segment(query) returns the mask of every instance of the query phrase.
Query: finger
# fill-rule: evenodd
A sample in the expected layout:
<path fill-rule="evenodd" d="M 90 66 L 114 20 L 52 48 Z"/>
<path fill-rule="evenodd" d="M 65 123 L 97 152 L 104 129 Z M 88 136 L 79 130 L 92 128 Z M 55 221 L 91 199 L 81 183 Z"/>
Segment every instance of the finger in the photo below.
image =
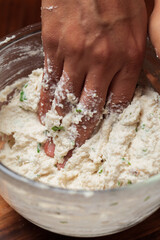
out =
<path fill-rule="evenodd" d="M 156 91 L 160 94 L 160 77 L 152 75 L 151 73 L 146 73 L 146 75 L 149 80 Z"/>
<path fill-rule="evenodd" d="M 45 58 L 45 65 L 44 70 L 43 79 L 40 97 L 39 108 L 38 110 L 39 114 L 39 118 L 42 124 L 43 124 L 44 119 L 47 112 L 51 109 L 52 105 L 52 102 L 54 98 L 54 95 L 57 83 L 59 80 L 62 73 L 63 61 L 61 60 L 58 61 L 58 58 L 54 57 L 54 61 L 51 57 L 52 61 L 47 55 Z M 44 150 L 46 154 L 47 155 L 53 158 L 54 156 L 55 146 L 52 139 L 49 138 L 46 142 L 44 146 Z"/>
<path fill-rule="evenodd" d="M 77 108 L 81 110 L 82 118 L 80 122 L 76 126 L 76 127 L 78 134 L 76 141 L 76 146 L 81 146 L 92 134 L 100 119 L 102 115 L 103 108 L 105 104 L 107 93 L 108 88 L 111 80 L 113 76 L 113 71 L 107 71 L 104 67 L 100 66 L 97 66 L 96 70 L 95 68 L 91 69 L 87 76 L 86 80 L 81 96 L 80 101 Z"/>
<path fill-rule="evenodd" d="M 155 4 L 154 9 L 151 15 L 149 23 L 149 30 L 150 38 L 155 49 L 157 54 L 157 58 L 158 56 L 160 59 L 160 30 L 159 32 L 160 26 L 160 2 L 159 0 L 155 0 Z"/>
<path fill-rule="evenodd" d="M 46 114 L 51 108 L 57 83 L 59 80 L 61 76 L 63 67 L 63 60 L 62 56 L 56 56 L 58 55 L 56 52 L 54 56 L 46 55 L 45 58 L 45 63 L 43 76 L 41 92 L 40 96 L 39 109 L 38 111 L 40 120 L 43 124 L 43 120 Z"/>
<path fill-rule="evenodd" d="M 78 108 L 81 112 L 76 114 L 82 114 L 81 121 L 77 124 L 75 124 L 77 132 L 77 136 L 75 140 L 75 147 L 80 147 L 86 140 L 90 138 L 94 131 L 96 127 L 102 118 L 103 107 L 104 107 L 106 101 L 107 91 L 110 84 L 112 78 L 113 78 L 115 70 L 114 68 L 110 69 L 106 68 L 106 66 L 105 66 L 100 65 L 95 67 L 95 66 L 91 69 L 87 75 L 85 83 L 80 99 L 79 103 L 77 106 L 77 110 Z M 70 150 L 65 158 L 63 163 L 57 165 L 59 169 L 64 167 L 66 163 L 71 156 L 72 154 L 73 150 L 74 149 Z"/>
<path fill-rule="evenodd" d="M 64 65 L 64 70 L 61 79 L 58 84 L 56 89 L 55 96 L 55 101 L 56 105 L 55 108 L 59 115 L 63 116 L 69 112 L 73 104 L 76 104 L 76 99 L 79 98 L 80 94 L 83 84 L 84 74 L 81 73 L 81 69 L 77 67 L 78 63 L 76 66 L 76 61 L 72 61 L 72 63 L 68 61 Z M 46 143 L 44 149 L 45 153 L 50 157 L 54 157 L 55 146 L 52 139 L 48 139 Z M 71 77 L 69 78 L 66 72 L 70 72 L 69 73 Z M 71 99 L 69 98 L 72 97 Z"/>
<path fill-rule="evenodd" d="M 64 159 L 63 163 L 59 163 L 58 162 L 57 167 L 59 171 L 60 169 L 65 167 L 65 165 L 68 160 L 72 155 L 73 150 L 70 150 L 67 155 Z"/>
<path fill-rule="evenodd" d="M 0 138 L 0 150 L 2 150 L 4 148 L 5 142 L 6 141 L 2 140 L 1 136 Z"/>
<path fill-rule="evenodd" d="M 44 145 L 44 150 L 47 156 L 52 157 L 50 158 L 54 158 L 55 146 L 55 144 L 54 144 L 52 139 L 50 138 L 49 137 Z"/>
<path fill-rule="evenodd" d="M 138 61 L 138 65 L 137 63 L 135 64 L 132 63 L 125 66 L 117 73 L 113 79 L 109 89 L 109 93 L 108 97 L 109 101 L 109 107 L 113 110 L 120 113 L 129 103 L 132 99 L 140 73 L 142 63 Z"/>
<path fill-rule="evenodd" d="M 84 82 L 85 76 L 85 72 L 83 68 L 81 63 L 77 62 L 74 58 L 70 60 L 68 59 L 65 60 L 63 73 L 61 78 L 57 86 L 55 93 L 55 108 L 59 115 L 61 116 L 65 116 L 72 108 L 72 106 L 76 105 L 80 96 Z"/>

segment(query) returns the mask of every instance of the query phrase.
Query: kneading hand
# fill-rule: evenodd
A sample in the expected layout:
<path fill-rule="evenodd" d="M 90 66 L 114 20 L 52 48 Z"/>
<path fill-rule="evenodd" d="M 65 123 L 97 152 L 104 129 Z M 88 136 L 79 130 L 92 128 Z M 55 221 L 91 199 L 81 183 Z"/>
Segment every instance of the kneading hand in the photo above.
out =
<path fill-rule="evenodd" d="M 42 0 L 42 36 L 45 55 L 45 63 L 43 79 L 43 86 L 41 90 L 41 97 L 39 105 L 39 117 L 42 122 L 47 111 L 51 109 L 52 101 L 55 97 L 55 102 L 57 102 L 56 109 L 59 115 L 64 116 L 70 111 L 71 106 L 67 98 L 67 92 L 73 93 L 78 100 L 79 104 L 92 113 L 90 118 L 83 117 L 81 122 L 75 126 L 79 134 L 76 139 L 76 146 L 81 146 L 92 134 L 100 118 L 108 96 L 111 97 L 110 107 L 114 109 L 120 106 L 125 106 L 132 98 L 138 79 L 144 56 L 147 26 L 147 18 L 145 2 L 142 0 L 82 0 Z M 48 155 L 54 156 L 54 143 L 48 141 L 45 146 L 45 150 Z M 55 95 L 57 83 L 61 84 L 61 93 Z"/>

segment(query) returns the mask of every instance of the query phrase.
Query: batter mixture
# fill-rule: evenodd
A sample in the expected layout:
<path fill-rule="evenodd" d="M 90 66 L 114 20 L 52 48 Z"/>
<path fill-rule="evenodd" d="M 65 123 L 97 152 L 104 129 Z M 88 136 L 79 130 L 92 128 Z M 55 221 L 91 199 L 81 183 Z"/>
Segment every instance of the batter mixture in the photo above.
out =
<path fill-rule="evenodd" d="M 38 181 L 54 186 L 75 189 L 105 189 L 118 187 L 142 181 L 160 172 L 160 95 L 148 86 L 138 86 L 132 102 L 121 114 L 107 114 L 108 110 L 104 108 L 104 119 L 93 136 L 80 147 L 75 149 L 72 156 L 65 165 L 64 169 L 58 170 L 57 163 L 62 163 L 65 156 L 70 149 L 74 149 L 76 132 L 73 123 L 78 123 L 83 115 L 83 109 L 77 108 L 72 95 L 68 96 L 73 104 L 72 112 L 62 119 L 56 112 L 53 107 L 47 114 L 44 120 L 44 126 L 40 124 L 37 113 L 42 77 L 42 69 L 37 69 L 27 78 L 22 79 L 18 81 L 13 85 L 5 88 L 0 95 L 0 102 L 6 101 L 8 94 L 17 88 L 12 99 L 10 100 L 8 105 L 3 105 L 0 112 L 0 136 L 1 140 L 0 145 L 0 161 L 5 165 L 14 171 L 33 180 Z M 43 147 L 48 138 L 52 138 L 55 145 L 55 158 L 46 157 Z"/>

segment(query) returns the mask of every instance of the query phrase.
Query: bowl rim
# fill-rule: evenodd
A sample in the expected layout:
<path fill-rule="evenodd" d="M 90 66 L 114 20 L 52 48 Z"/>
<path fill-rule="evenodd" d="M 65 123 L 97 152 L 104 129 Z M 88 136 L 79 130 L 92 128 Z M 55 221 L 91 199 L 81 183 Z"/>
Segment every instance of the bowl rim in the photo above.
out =
<path fill-rule="evenodd" d="M 129 189 L 140 188 L 152 182 L 160 181 L 160 173 L 153 176 L 141 182 L 139 182 L 129 185 L 114 188 L 110 189 L 103 189 L 105 190 L 99 189 L 95 190 L 81 189 L 71 189 L 53 186 L 45 183 L 33 180 L 21 175 L 20 174 L 13 171 L 6 166 L 0 162 L 0 174 L 1 172 L 5 175 L 17 181 L 28 185 L 36 189 L 43 190 L 48 190 L 52 192 L 72 194 L 76 194 L 85 195 L 89 193 L 93 193 L 90 196 L 93 194 L 103 194 L 113 192 L 125 191 Z M 41 32 L 41 22 L 33 24 L 20 29 L 19 30 L 9 34 L 4 37 L 0 39 L 0 51 L 11 44 L 22 39 L 31 35 L 33 35 L 39 32 Z"/>

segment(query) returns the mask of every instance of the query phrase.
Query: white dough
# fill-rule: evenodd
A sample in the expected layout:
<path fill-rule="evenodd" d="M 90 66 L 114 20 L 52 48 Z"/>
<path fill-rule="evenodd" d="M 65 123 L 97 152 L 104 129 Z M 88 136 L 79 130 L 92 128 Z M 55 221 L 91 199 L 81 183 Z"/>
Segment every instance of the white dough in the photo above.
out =
<path fill-rule="evenodd" d="M 52 108 L 47 114 L 44 120 L 45 126 L 41 125 L 38 118 L 37 113 L 42 77 L 42 69 L 36 69 L 28 78 L 21 81 L 24 86 L 21 86 L 23 93 L 17 90 L 8 105 L 2 106 L 0 113 L 0 136 L 6 142 L 3 149 L 0 152 L 0 161 L 5 165 L 14 171 L 31 179 L 55 186 L 74 189 L 106 189 L 143 181 L 156 174 L 160 173 L 160 96 L 151 87 L 147 86 L 143 88 L 139 86 L 136 91 L 135 95 L 131 104 L 119 115 L 114 114 L 106 115 L 100 126 L 99 130 L 79 148 L 75 149 L 72 156 L 65 165 L 64 169 L 58 170 L 55 164 L 63 162 L 63 158 L 69 150 L 74 148 L 74 141 L 77 135 L 76 128 L 71 124 L 81 122 L 82 112 L 77 112 L 74 104 L 72 111 L 63 118 L 59 116 L 54 109 L 54 101 Z M 56 146 L 55 151 L 55 158 L 50 158 L 44 153 L 43 146 L 48 137 L 52 137 Z M 15 83 L 14 86 L 7 87 L 1 93 L 1 101 L 6 99 L 7 95 L 15 88 Z M 59 131 L 53 131 L 52 128 L 56 126 L 60 126 L 60 123 L 63 129 Z M 23 101 L 20 101 L 20 97 L 24 97 Z M 18 80 L 18 90 L 20 82 Z M 70 98 L 72 104 L 73 97 Z M 107 108 L 103 112 L 107 112 Z"/>

